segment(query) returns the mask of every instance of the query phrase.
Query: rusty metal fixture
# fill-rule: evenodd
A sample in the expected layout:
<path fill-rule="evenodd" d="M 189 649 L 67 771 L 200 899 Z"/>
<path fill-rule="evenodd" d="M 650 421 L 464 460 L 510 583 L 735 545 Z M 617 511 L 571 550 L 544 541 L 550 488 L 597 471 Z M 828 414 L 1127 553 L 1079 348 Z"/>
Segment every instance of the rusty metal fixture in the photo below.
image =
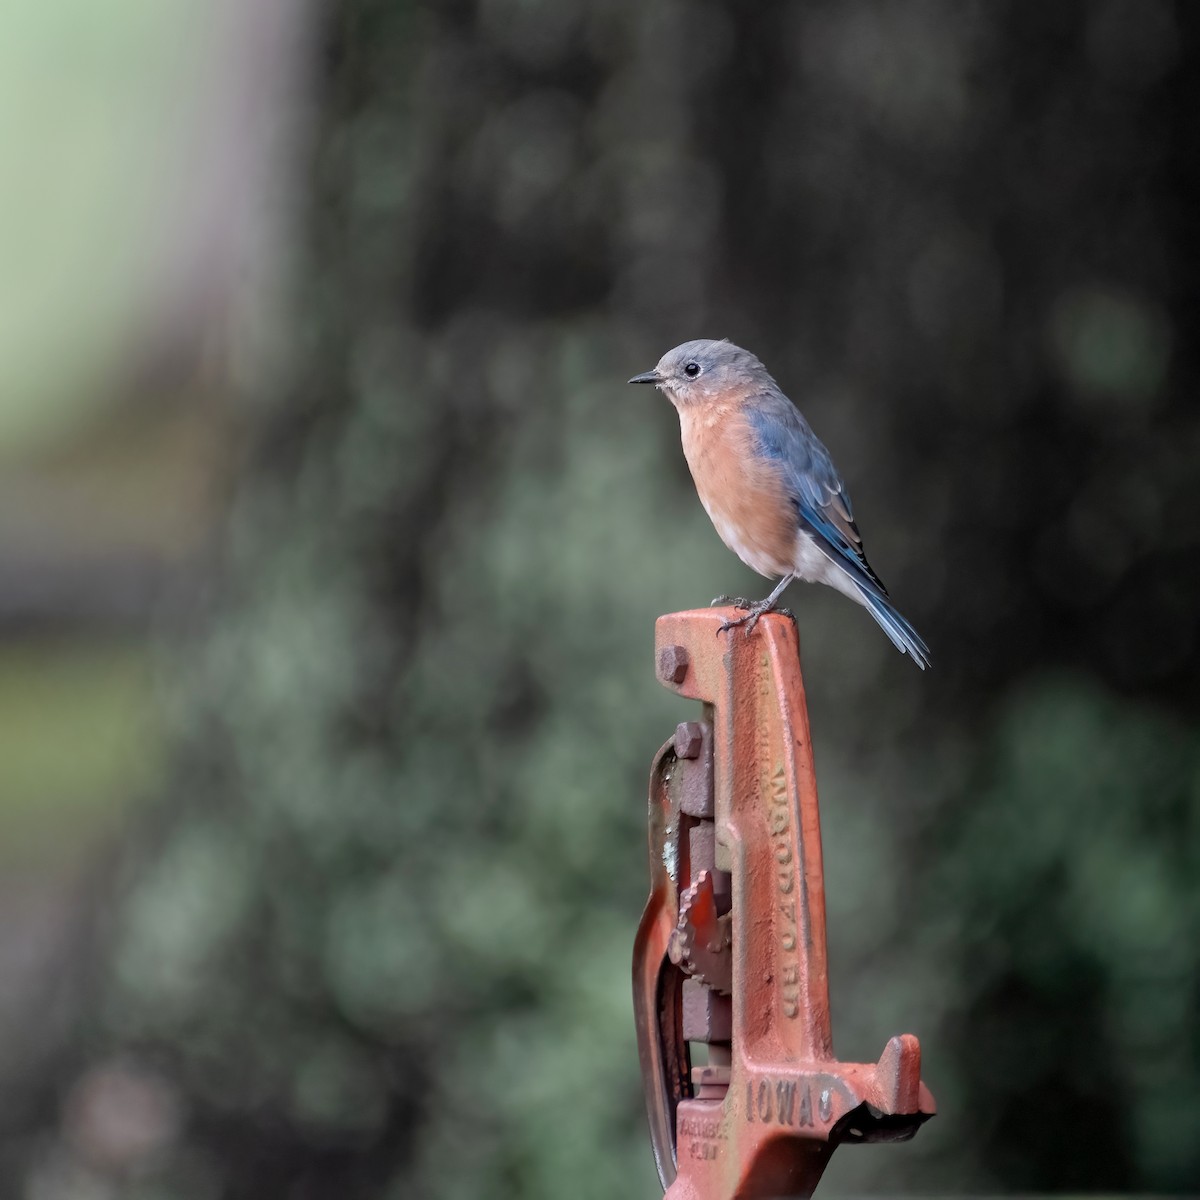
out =
<path fill-rule="evenodd" d="M 764 616 L 750 636 L 717 633 L 729 610 L 708 609 L 664 616 L 657 623 L 658 675 L 666 686 L 705 705 L 699 726 L 700 742 L 679 733 L 658 752 L 651 774 L 649 810 L 651 890 L 634 947 L 634 1003 L 653 1150 L 668 1200 L 720 1200 L 810 1195 L 838 1143 L 908 1139 L 935 1111 L 934 1100 L 920 1079 L 920 1044 L 911 1034 L 891 1038 L 876 1064 L 841 1063 L 832 1051 L 819 812 L 796 632 L 791 620 L 775 613 Z M 689 1043 L 708 1043 L 708 1064 L 693 1068 Z"/>
<path fill-rule="evenodd" d="M 732 1005 L 729 995 L 721 995 L 698 980 L 691 978 L 684 980 L 682 990 L 682 1021 L 684 1037 L 688 1041 L 711 1043 L 729 1043 L 732 1033 Z"/>
<path fill-rule="evenodd" d="M 700 722 L 682 722 L 677 726 L 673 742 L 676 756 L 682 759 L 693 759 L 700 756 L 703 746 L 703 728 Z"/>
<path fill-rule="evenodd" d="M 675 778 L 679 791 L 679 808 L 686 816 L 707 820 L 709 830 L 714 812 L 712 758 L 713 752 L 712 727 L 707 721 L 681 723 L 677 728 L 672 743 L 676 758 L 683 761 L 677 764 Z"/>
<path fill-rule="evenodd" d="M 686 676 L 689 664 L 689 655 L 686 649 L 680 645 L 666 644 L 659 647 L 657 654 L 657 676 L 665 684 L 681 684 Z"/>
<path fill-rule="evenodd" d="M 719 917 L 711 872 L 702 869 L 694 881 L 680 895 L 678 923 L 668 943 L 668 955 L 673 963 L 683 966 L 686 973 L 717 992 L 728 994 L 732 990 L 731 920 L 729 915 Z"/>

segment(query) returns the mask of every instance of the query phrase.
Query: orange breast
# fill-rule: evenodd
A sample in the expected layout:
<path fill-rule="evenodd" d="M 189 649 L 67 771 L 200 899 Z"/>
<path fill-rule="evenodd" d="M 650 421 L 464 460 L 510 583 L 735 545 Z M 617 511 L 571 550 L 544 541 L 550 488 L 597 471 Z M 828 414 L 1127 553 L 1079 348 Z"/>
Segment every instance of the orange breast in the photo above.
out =
<path fill-rule="evenodd" d="M 791 572 L 796 562 L 798 529 L 795 513 L 776 463 L 754 454 L 755 438 L 747 421 L 738 408 L 709 406 L 696 410 L 680 409 L 682 446 L 701 501 L 723 542 L 757 573 L 777 578 Z"/>

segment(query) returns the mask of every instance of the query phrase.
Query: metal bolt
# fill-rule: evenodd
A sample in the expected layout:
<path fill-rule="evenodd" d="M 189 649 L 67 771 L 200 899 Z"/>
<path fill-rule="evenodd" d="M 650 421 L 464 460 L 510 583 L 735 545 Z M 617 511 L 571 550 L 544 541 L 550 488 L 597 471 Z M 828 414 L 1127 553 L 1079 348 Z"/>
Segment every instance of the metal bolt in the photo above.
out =
<path fill-rule="evenodd" d="M 676 756 L 682 759 L 694 759 L 700 756 L 703 742 L 702 726 L 697 722 L 682 722 L 677 725 L 674 737 L 674 745 Z"/>
<path fill-rule="evenodd" d="M 690 978 L 684 980 L 682 992 L 682 1021 L 684 1038 L 689 1041 L 716 1042 L 728 1042 L 731 1037 L 732 1018 L 731 997 L 719 995 L 697 980 Z"/>
<path fill-rule="evenodd" d="M 689 663 L 689 655 L 684 647 L 677 645 L 669 645 L 664 647 L 659 651 L 657 659 L 657 673 L 660 680 L 665 683 L 680 684 L 686 675 Z"/>

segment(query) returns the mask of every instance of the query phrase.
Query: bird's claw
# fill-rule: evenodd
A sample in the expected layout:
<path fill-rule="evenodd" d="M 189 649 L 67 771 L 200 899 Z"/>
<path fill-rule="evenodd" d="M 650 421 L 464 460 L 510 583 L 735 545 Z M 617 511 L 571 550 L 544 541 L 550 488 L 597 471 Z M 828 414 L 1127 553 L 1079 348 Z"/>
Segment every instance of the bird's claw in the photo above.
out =
<path fill-rule="evenodd" d="M 723 621 L 718 629 L 717 634 L 729 631 L 740 626 L 745 626 L 745 636 L 749 637 L 753 631 L 762 613 L 752 609 L 745 615 L 736 619 Z"/>
<path fill-rule="evenodd" d="M 747 611 L 745 615 L 737 619 L 723 621 L 717 631 L 718 636 L 723 632 L 745 625 L 745 636 L 750 637 L 761 616 L 769 612 L 774 612 L 786 617 L 795 624 L 795 617 L 791 610 L 772 606 L 766 600 L 754 603 L 742 603 L 734 606 Z"/>
<path fill-rule="evenodd" d="M 755 602 L 749 600 L 745 598 L 736 596 L 721 595 L 714 598 L 710 603 L 709 607 L 722 606 L 726 606 L 733 607 L 739 610 L 749 610 L 755 607 Z"/>

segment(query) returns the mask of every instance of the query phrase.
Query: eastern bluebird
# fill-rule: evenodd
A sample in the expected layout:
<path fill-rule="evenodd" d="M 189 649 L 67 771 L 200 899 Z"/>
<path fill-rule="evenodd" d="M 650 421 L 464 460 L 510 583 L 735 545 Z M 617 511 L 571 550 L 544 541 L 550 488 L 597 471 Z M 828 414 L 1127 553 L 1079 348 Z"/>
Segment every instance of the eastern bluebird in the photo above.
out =
<path fill-rule="evenodd" d="M 685 343 L 668 352 L 653 370 L 634 377 L 629 383 L 655 384 L 679 411 L 683 449 L 700 499 L 723 542 L 757 573 L 780 581 L 765 601 L 736 603 L 747 615 L 724 624 L 725 630 L 746 623 L 748 634 L 762 613 L 769 612 L 793 578 L 828 584 L 867 608 L 896 647 L 923 669 L 928 665 L 928 646 L 891 603 L 884 585 L 867 562 L 846 488 L 827 450 L 757 357 L 727 341 L 699 340 Z"/>

